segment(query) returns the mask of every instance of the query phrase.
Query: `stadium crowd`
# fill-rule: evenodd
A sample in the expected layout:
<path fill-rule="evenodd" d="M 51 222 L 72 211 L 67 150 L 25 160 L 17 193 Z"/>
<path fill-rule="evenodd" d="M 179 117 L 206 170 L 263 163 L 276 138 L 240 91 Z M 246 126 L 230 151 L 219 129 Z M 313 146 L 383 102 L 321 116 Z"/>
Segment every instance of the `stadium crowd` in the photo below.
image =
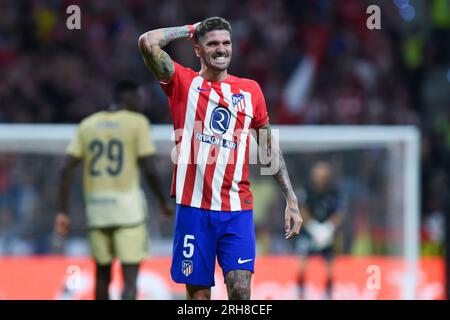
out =
<path fill-rule="evenodd" d="M 192 23 L 212 15 L 227 17 L 233 28 L 233 58 L 231 73 L 257 80 L 262 85 L 272 124 L 322 124 L 413 125 L 419 127 L 422 135 L 422 237 L 424 254 L 441 254 L 443 240 L 442 219 L 450 214 L 450 102 L 449 87 L 450 47 L 450 4 L 447 0 L 409 1 L 415 8 L 415 16 L 403 16 L 399 4 L 403 1 L 364 1 L 356 0 L 334 1 L 310 0 L 301 1 L 241 0 L 189 1 L 174 0 L 83 1 L 30 0 L 30 1 L 0 1 L 0 123 L 77 123 L 84 117 L 106 106 L 111 101 L 111 86 L 118 79 L 131 76 L 144 84 L 146 96 L 143 111 L 154 124 L 170 123 L 166 99 L 157 83 L 146 73 L 137 46 L 138 34 L 157 27 Z M 0 231 L 19 225 L 28 204 L 41 196 L 30 187 L 30 178 L 21 174 L 19 170 L 9 170 L 8 164 L 17 161 L 17 155 L 0 156 Z M 308 98 L 300 104 L 287 106 L 283 90 L 293 72 L 306 57 L 314 57 L 315 71 Z M 184 65 L 199 66 L 188 42 L 169 46 L 169 54 Z M 66 26 L 66 7 L 77 3 L 81 8 L 81 30 L 68 30 Z M 368 30 L 366 26 L 368 4 L 378 4 L 381 8 L 381 30 Z M 48 195 L 55 191 L 49 188 Z"/>

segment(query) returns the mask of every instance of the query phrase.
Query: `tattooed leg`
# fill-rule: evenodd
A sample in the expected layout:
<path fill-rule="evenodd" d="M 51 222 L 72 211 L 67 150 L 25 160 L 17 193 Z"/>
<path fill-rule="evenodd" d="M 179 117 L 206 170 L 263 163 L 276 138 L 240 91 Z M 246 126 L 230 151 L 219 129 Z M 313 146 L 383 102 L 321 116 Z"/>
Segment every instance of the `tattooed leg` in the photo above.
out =
<path fill-rule="evenodd" d="M 252 272 L 245 270 L 233 270 L 228 272 L 225 276 L 225 281 L 227 286 L 228 298 L 231 300 L 249 300 L 251 293 L 251 284 Z"/>

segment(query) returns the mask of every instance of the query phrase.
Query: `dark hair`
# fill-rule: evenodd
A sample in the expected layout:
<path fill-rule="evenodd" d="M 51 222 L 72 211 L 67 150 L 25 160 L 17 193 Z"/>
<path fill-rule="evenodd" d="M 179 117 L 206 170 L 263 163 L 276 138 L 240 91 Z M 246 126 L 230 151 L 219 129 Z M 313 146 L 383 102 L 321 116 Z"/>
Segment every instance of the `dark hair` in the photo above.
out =
<path fill-rule="evenodd" d="M 114 100 L 117 102 L 121 100 L 124 93 L 132 91 L 137 91 L 139 84 L 131 80 L 120 80 L 115 84 L 114 89 Z"/>
<path fill-rule="evenodd" d="M 215 30 L 225 30 L 229 31 L 231 36 L 232 31 L 230 23 L 225 19 L 221 17 L 211 17 L 202 21 L 197 27 L 195 31 L 194 36 L 195 40 L 198 41 L 198 39 L 202 37 L 208 32 Z"/>

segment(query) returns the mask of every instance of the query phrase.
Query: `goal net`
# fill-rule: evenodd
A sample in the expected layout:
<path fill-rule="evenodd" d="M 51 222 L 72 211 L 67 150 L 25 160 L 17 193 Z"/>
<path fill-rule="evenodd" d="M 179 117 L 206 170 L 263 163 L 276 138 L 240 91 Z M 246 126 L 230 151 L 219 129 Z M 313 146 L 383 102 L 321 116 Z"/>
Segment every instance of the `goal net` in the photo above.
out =
<path fill-rule="evenodd" d="M 402 299 L 415 299 L 419 275 L 419 149 L 420 139 L 418 130 L 413 127 L 387 126 L 277 126 L 281 146 L 295 191 L 300 199 L 309 180 L 312 166 L 319 161 L 327 161 L 333 169 L 333 180 L 342 201 L 343 223 L 339 229 L 335 244 L 337 255 L 354 259 L 344 265 L 349 275 L 335 274 L 338 277 L 360 276 L 360 282 L 364 282 L 367 290 L 383 290 L 383 286 L 396 286 L 396 293 L 384 297 Z M 75 125 L 0 125 L 0 255 L 30 255 L 51 253 L 58 249 L 58 242 L 52 231 L 53 221 L 57 208 L 59 170 L 65 150 L 76 129 Z M 257 239 L 257 252 L 259 256 L 298 256 L 298 242 L 284 240 L 284 200 L 272 177 L 260 175 L 258 166 L 251 166 L 251 179 L 254 196 L 254 215 Z M 71 235 L 61 252 L 68 255 L 88 255 L 89 251 L 87 241 L 81 183 L 81 174 L 77 174 L 71 190 L 70 208 L 72 223 Z M 147 191 L 149 200 L 149 219 L 150 251 L 153 256 L 170 256 L 174 225 L 163 219 L 152 193 Z M 173 135 L 171 125 L 152 125 L 153 135 L 158 151 L 158 169 L 168 192 L 172 171 L 171 153 L 173 149 Z M 381 273 L 381 286 L 373 277 L 378 269 Z M 357 269 L 358 261 L 364 261 L 364 269 Z M 350 267 L 354 264 L 356 270 L 362 270 L 358 276 Z M 343 294 L 335 298 L 346 298 Z M 368 294 L 365 298 L 375 297 Z"/>

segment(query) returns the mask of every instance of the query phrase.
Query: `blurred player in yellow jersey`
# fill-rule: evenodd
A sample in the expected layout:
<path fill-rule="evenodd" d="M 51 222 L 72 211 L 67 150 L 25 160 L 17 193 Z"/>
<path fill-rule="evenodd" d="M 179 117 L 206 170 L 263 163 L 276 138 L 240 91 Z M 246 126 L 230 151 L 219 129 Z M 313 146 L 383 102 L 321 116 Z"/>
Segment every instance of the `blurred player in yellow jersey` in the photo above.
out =
<path fill-rule="evenodd" d="M 59 202 L 60 206 L 55 222 L 56 232 L 63 237 L 67 234 L 70 222 L 68 214 L 68 198 L 73 173 L 78 164 L 83 160 L 83 187 L 91 249 L 96 265 L 96 275 L 95 298 L 101 300 L 108 299 L 108 289 L 111 277 L 111 265 L 115 256 L 121 261 L 124 283 L 122 299 L 136 299 L 136 285 L 140 262 L 147 256 L 146 200 L 140 185 L 139 173 L 141 169 L 159 201 L 163 212 L 167 216 L 172 216 L 172 210 L 163 193 L 154 162 L 155 147 L 150 135 L 150 125 L 146 117 L 137 112 L 140 103 L 139 86 L 131 81 L 126 80 L 116 83 L 114 94 L 114 103 L 106 110 L 95 113 L 82 121 L 74 138 L 69 145 L 61 174 Z"/>

